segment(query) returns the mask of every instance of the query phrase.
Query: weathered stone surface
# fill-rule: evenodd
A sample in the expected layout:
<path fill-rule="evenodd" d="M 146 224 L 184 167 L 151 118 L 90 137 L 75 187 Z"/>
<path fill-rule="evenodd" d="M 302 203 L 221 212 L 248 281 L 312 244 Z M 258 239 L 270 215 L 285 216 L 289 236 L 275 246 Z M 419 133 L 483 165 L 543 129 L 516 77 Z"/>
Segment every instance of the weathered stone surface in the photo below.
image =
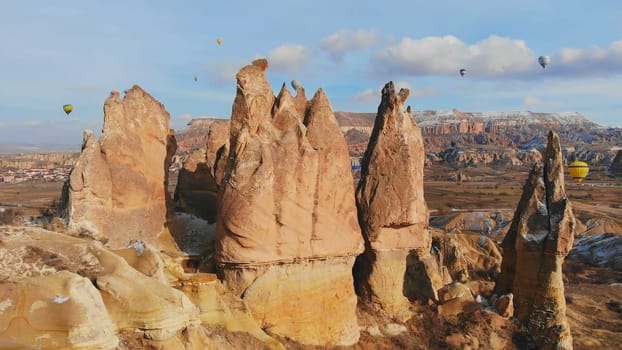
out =
<path fill-rule="evenodd" d="M 363 250 L 363 241 L 357 218 L 347 146 L 335 119 L 327 97 L 320 89 L 308 104 L 300 93 L 295 100 L 284 85 L 276 99 L 264 74 L 267 64 L 266 60 L 257 60 L 237 73 L 237 93 L 232 110 L 230 143 L 219 194 L 215 257 L 219 267 L 219 273 L 236 295 L 241 296 L 248 304 L 255 318 L 276 334 L 307 344 L 351 344 L 357 342 L 356 298 L 352 285 L 351 269 L 354 257 Z"/>
<path fill-rule="evenodd" d="M 10 228 L 0 227 L 0 233 L 3 244 L 0 248 L 0 277 L 7 283 L 15 283 L 21 285 L 38 285 L 36 293 L 50 293 L 45 300 L 51 302 L 56 297 L 70 297 L 66 305 L 72 309 L 57 309 L 65 314 L 55 315 L 54 309 L 48 309 L 39 317 L 47 317 L 51 320 L 74 320 L 63 324 L 68 327 L 75 321 L 75 327 L 91 327 L 92 322 L 101 322 L 102 332 L 106 332 L 107 322 L 112 321 L 113 333 L 121 329 L 133 329 L 142 333 L 144 337 L 164 344 L 179 336 L 179 333 L 199 323 L 198 310 L 183 293 L 156 279 L 161 260 L 149 256 L 152 251 L 147 247 L 136 245 L 132 248 L 136 256 L 132 258 L 131 250 L 121 252 L 144 271 L 151 272 L 155 278 L 150 277 L 129 266 L 124 258 L 103 247 L 101 243 L 68 236 L 40 229 L 30 228 Z M 80 307 L 71 300 L 87 303 L 94 309 L 88 312 L 98 312 L 97 301 L 105 308 L 95 321 L 94 316 L 83 310 L 88 306 Z M 66 276 L 59 280 L 51 276 Z M 100 334 L 92 333 L 95 340 Z M 88 278 L 83 280 L 75 274 Z M 98 294 L 94 300 L 93 292 Z M 46 329 L 35 327 L 37 330 Z"/>
<path fill-rule="evenodd" d="M 381 250 L 404 248 L 412 248 L 421 249 L 429 245 L 429 236 L 426 231 L 429 214 L 423 191 L 423 168 L 425 156 L 421 132 L 411 116 L 410 109 L 404 112 L 403 105 L 409 94 L 408 90 L 402 89 L 399 94 L 395 92 L 393 82 L 386 84 L 382 92 L 382 99 L 368 148 L 362 161 L 361 179 L 358 185 L 356 195 L 364 234 L 372 249 Z"/>
<path fill-rule="evenodd" d="M 344 257 L 322 260 L 309 260 L 294 264 L 277 264 L 251 268 L 242 267 L 221 270 L 229 287 L 233 289 L 234 294 L 241 294 L 243 299 L 248 305 L 252 314 L 260 323 L 261 327 L 272 333 L 288 337 L 304 344 L 319 345 L 351 345 L 359 340 L 359 330 L 356 315 L 357 298 L 353 290 L 352 267 L 355 257 Z"/>
<path fill-rule="evenodd" d="M 111 217 L 112 207 L 112 184 L 111 175 L 99 143 L 91 130 L 84 130 L 82 152 L 71 173 L 68 181 L 65 185 L 63 195 L 66 199 L 66 214 L 69 219 L 69 225 L 74 228 L 85 231 L 98 238 L 102 237 L 104 221 Z"/>
<path fill-rule="evenodd" d="M 609 170 L 613 175 L 618 176 L 622 176 L 622 150 L 618 150 L 615 157 L 609 167 Z"/>
<path fill-rule="evenodd" d="M 217 200 L 219 184 L 224 168 L 223 156 L 225 144 L 229 142 L 229 121 L 213 121 L 207 126 L 205 144 L 191 153 L 184 162 L 179 172 L 174 198 L 177 209 L 197 216 L 211 222 L 215 222 L 217 210 Z M 217 168 L 217 164 L 222 164 L 221 169 Z"/>
<path fill-rule="evenodd" d="M 179 171 L 178 180 L 174 196 L 175 203 L 178 210 L 189 213 L 207 220 L 215 223 L 217 207 L 217 198 L 218 188 L 211 168 L 207 162 L 205 149 L 199 149 L 190 154 Z"/>
<path fill-rule="evenodd" d="M 543 157 L 544 163 L 535 165 L 531 171 L 526 183 L 511 226 L 502 244 L 503 250 L 503 259 L 501 273 L 495 287 L 495 293 L 499 295 L 512 292 L 514 296 L 515 315 L 528 329 L 536 344 L 542 349 L 572 349 L 572 339 L 566 317 L 566 307 L 562 274 L 562 265 L 564 258 L 572 248 L 575 232 L 575 219 L 570 202 L 565 194 L 563 161 L 559 138 L 555 133 L 551 132 L 548 139 L 548 145 Z"/>
<path fill-rule="evenodd" d="M 119 98 L 119 92 L 113 92 L 104 104 L 104 123 L 102 135 L 98 143 L 91 132 L 85 132 L 83 151 L 70 176 L 66 196 L 66 212 L 70 227 L 87 231 L 97 237 L 102 235 L 107 237 L 112 247 L 125 247 L 131 239 L 141 240 L 150 244 L 170 243 L 170 237 L 166 228 L 167 213 L 172 210 L 172 201 L 167 192 L 168 168 L 175 149 L 174 135 L 169 126 L 170 117 L 164 106 L 137 86 L 133 86 L 127 93 L 124 99 Z"/>
<path fill-rule="evenodd" d="M 0 348 L 29 348 L 62 349 L 74 348 L 85 349 L 113 349 L 118 343 L 113 323 L 108 315 L 100 294 L 88 279 L 68 271 L 61 271 L 51 274 L 24 278 L 19 281 L 0 282 Z"/>
<path fill-rule="evenodd" d="M 224 286 L 217 278 L 215 274 L 203 273 L 205 274 L 188 274 L 181 280 L 176 283 L 176 287 L 187 295 L 193 303 L 199 307 L 200 311 L 200 319 L 205 324 L 222 326 L 232 332 L 246 332 L 264 343 L 266 348 L 275 349 L 285 349 L 280 343 L 265 333 L 253 317 L 247 305 L 247 303 L 236 297 L 228 290 Z"/>
<path fill-rule="evenodd" d="M 500 296 L 495 302 L 494 306 L 498 313 L 500 315 L 504 317 L 510 317 L 514 314 L 513 295 L 512 293 Z"/>
<path fill-rule="evenodd" d="M 220 196 L 217 232 L 217 260 L 222 263 L 258 263 L 295 260 L 300 258 L 354 255 L 362 250 L 362 240 L 357 221 L 347 147 L 333 115 L 326 95 L 320 89 L 310 102 L 305 116 L 298 115 L 291 95 L 284 87 L 276 100 L 260 66 L 248 65 L 238 73 L 238 92 L 234 103 L 231 124 L 231 146 Z"/>
<path fill-rule="evenodd" d="M 408 302 L 405 292 L 417 287 L 412 283 L 404 280 L 404 276 L 417 276 L 416 280 L 427 280 L 426 295 L 436 295 L 430 288 L 438 287 L 439 276 L 427 276 L 428 272 L 433 273 L 437 266 L 432 267 L 429 254 L 431 239 L 427 227 L 429 212 L 423 195 L 423 182 L 424 152 L 421 132 L 413 119 L 409 108 L 405 112 L 403 105 L 410 91 L 403 89 L 397 94 L 391 81 L 382 89 L 382 98 L 369 144 L 362 161 L 361 179 L 358 184 L 356 194 L 359 216 L 367 246 L 367 252 L 359 258 L 354 271 L 358 292 L 368 300 L 395 315 L 407 308 Z M 417 272 L 406 272 L 408 262 L 421 264 Z M 408 259 L 413 253 L 419 255 L 414 259 Z"/>
<path fill-rule="evenodd" d="M 353 273 L 357 280 L 355 285 L 357 294 L 367 301 L 379 306 L 390 315 L 402 320 L 408 319 L 410 315 L 408 311 L 410 301 L 405 297 L 413 295 L 410 289 L 416 286 L 405 283 L 404 278 L 407 274 L 408 259 L 410 252 L 406 250 L 400 249 L 399 250 L 383 251 L 370 250 L 361 255 L 357 259 Z M 410 276 L 420 290 L 423 285 L 430 286 L 434 283 L 437 288 L 443 285 L 442 281 L 430 281 L 426 279 L 426 272 Z M 422 264 L 417 259 L 410 263 L 415 265 Z M 434 295 L 429 290 L 427 295 Z"/>

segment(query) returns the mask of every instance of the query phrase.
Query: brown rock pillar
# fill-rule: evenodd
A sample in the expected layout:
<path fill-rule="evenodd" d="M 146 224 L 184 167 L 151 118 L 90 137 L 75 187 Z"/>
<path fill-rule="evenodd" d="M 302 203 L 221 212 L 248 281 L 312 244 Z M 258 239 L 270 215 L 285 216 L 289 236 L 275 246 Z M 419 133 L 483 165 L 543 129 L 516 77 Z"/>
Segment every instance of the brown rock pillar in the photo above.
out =
<path fill-rule="evenodd" d="M 98 142 L 92 132 L 85 131 L 82 152 L 71 173 L 66 188 L 66 214 L 70 226 L 78 230 L 86 231 L 95 236 L 106 236 L 112 248 L 126 247 L 131 240 L 140 240 L 156 246 L 170 245 L 172 240 L 167 228 L 167 215 L 172 212 L 172 200 L 167 191 L 168 169 L 176 147 L 174 133 L 169 127 L 170 116 L 161 103 L 157 101 L 138 86 L 133 86 L 127 93 L 124 99 L 119 98 L 119 92 L 112 92 L 104 105 L 104 124 L 101 138 Z"/>
<path fill-rule="evenodd" d="M 403 105 L 409 94 L 408 90 L 402 89 L 399 93 L 395 92 L 393 82 L 388 82 L 382 91 L 382 98 L 370 140 L 362 162 L 361 178 L 357 188 L 356 195 L 359 217 L 366 243 L 366 251 L 357 261 L 355 276 L 358 294 L 392 314 L 399 315 L 409 306 L 407 296 L 414 296 L 418 287 L 428 289 L 424 294 L 435 299 L 435 291 L 443 285 L 439 275 L 433 273 L 437 262 L 429 258 L 431 239 L 427 229 L 429 212 L 424 197 L 423 182 L 424 152 L 422 135 L 410 112 L 410 108 L 404 112 Z M 412 278 L 427 280 L 415 282 Z"/>
<path fill-rule="evenodd" d="M 575 219 L 570 202 L 565 194 L 563 159 L 558 135 L 550 131 L 548 139 L 548 145 L 543 157 L 543 163 L 534 165 L 526 183 L 511 226 L 502 244 L 503 254 L 501 273 L 495 287 L 495 294 L 513 293 L 515 310 L 514 315 L 525 325 L 539 348 L 546 349 L 572 349 L 572 339 L 569 326 L 566 319 L 566 309 L 562 271 L 563 260 L 572 248 L 575 232 Z"/>

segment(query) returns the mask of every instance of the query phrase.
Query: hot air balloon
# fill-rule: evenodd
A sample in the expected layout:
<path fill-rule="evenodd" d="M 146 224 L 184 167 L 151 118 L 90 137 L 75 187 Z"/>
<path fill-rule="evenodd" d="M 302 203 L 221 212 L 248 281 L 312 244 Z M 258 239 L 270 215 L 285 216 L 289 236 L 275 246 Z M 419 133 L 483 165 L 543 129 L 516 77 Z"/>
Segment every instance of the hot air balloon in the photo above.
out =
<path fill-rule="evenodd" d="M 464 76 L 467 70 L 463 68 L 459 70 L 460 75 L 463 76 Z"/>
<path fill-rule="evenodd" d="M 72 112 L 73 108 L 74 107 L 70 104 L 67 104 L 63 105 L 63 111 L 68 115 Z"/>
<path fill-rule="evenodd" d="M 550 56 L 540 56 L 538 59 L 539 64 L 541 65 L 543 69 L 547 67 L 546 66 L 550 64 L 550 60 L 551 62 Z"/>
<path fill-rule="evenodd" d="M 220 45 L 223 43 L 223 39 L 222 38 L 218 38 L 217 40 L 217 44 Z"/>
<path fill-rule="evenodd" d="M 579 161 L 573 161 L 568 167 L 569 172 L 571 177 L 573 178 L 576 183 L 581 183 L 588 174 L 589 172 L 589 168 L 587 164 L 587 163 Z"/>
<path fill-rule="evenodd" d="M 297 89 L 301 87 L 301 84 L 299 80 L 292 80 L 291 83 L 291 85 L 294 90 L 299 90 Z"/>
<path fill-rule="evenodd" d="M 198 81 L 198 77 L 196 76 L 194 76 L 194 80 L 195 82 Z"/>

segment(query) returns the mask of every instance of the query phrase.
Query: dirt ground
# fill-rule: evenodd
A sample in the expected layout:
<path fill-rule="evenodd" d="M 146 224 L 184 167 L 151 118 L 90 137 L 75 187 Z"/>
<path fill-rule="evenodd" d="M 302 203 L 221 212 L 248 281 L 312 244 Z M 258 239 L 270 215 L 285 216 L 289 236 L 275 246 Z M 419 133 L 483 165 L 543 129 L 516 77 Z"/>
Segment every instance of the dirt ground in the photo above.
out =
<path fill-rule="evenodd" d="M 37 216 L 41 215 L 41 211 L 51 206 L 52 202 L 60 199 L 63 185 L 63 181 L 31 181 L 14 184 L 0 182 L 0 207 L 11 208 L 15 208 L 21 211 L 25 217 L 33 216 Z"/>
<path fill-rule="evenodd" d="M 523 186 L 527 179 L 529 167 L 498 168 L 486 167 L 469 167 L 457 168 L 446 165 L 433 165 L 424 169 L 424 188 L 425 198 L 432 215 L 438 215 L 438 211 L 446 211 L 450 209 L 515 209 L 522 193 Z M 591 175 L 589 180 L 579 184 L 575 183 L 567 174 L 565 181 L 566 191 L 577 216 L 588 216 L 597 215 L 603 217 L 607 217 L 622 221 L 622 179 L 611 178 L 605 171 L 596 171 Z M 454 175 L 459 171 L 467 176 L 467 180 L 460 182 L 450 180 L 450 175 Z"/>

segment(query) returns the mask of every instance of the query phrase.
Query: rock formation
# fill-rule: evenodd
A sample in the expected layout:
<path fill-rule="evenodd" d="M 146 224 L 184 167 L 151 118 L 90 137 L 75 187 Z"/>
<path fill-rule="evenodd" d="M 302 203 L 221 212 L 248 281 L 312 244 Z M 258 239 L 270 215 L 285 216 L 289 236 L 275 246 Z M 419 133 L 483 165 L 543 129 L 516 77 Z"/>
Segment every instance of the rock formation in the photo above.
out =
<path fill-rule="evenodd" d="M 622 150 L 618 150 L 614 159 L 609 167 L 609 171 L 615 176 L 622 176 Z"/>
<path fill-rule="evenodd" d="M 112 92 L 104 105 L 104 124 L 101 138 L 98 142 L 91 131 L 85 131 L 82 152 L 65 186 L 65 212 L 71 228 L 88 232 L 95 237 L 105 236 L 112 247 L 126 247 L 131 239 L 140 240 L 152 244 L 160 243 L 169 244 L 170 240 L 166 225 L 168 213 L 172 212 L 172 201 L 167 192 L 168 170 L 175 147 L 174 135 L 169 126 L 169 115 L 163 105 L 137 86 L 133 86 L 127 93 L 124 99 L 119 98 L 119 92 Z"/>
<path fill-rule="evenodd" d="M 267 64 L 266 60 L 255 60 L 252 64 L 241 69 L 237 75 L 237 92 L 232 111 L 230 148 L 220 190 L 217 225 L 216 260 L 219 266 L 219 274 L 233 291 L 247 302 L 255 318 L 273 333 L 307 344 L 354 344 L 359 336 L 356 315 L 356 303 L 351 270 L 355 258 L 363 249 L 363 241 L 357 219 L 347 147 L 324 91 L 319 90 L 308 104 L 294 99 L 284 85 L 276 99 L 264 74 Z"/>
<path fill-rule="evenodd" d="M 114 251 L 107 249 L 99 242 L 70 236 L 35 228 L 0 226 L 0 343 L 1 348 L 87 349 L 138 348 L 163 349 L 224 349 L 257 348 L 283 349 L 282 345 L 262 331 L 244 302 L 230 293 L 213 274 L 186 274 L 171 257 L 163 255 L 141 242 L 137 242 L 130 248 Z M 247 333 L 245 344 L 230 344 L 229 340 L 207 336 L 206 331 L 215 327 L 240 334 Z"/>
<path fill-rule="evenodd" d="M 410 92 L 405 89 L 395 92 L 393 82 L 388 82 L 382 91 L 382 97 L 371 138 L 362 162 L 361 178 L 356 193 L 359 216 L 366 243 L 366 252 L 357 261 L 355 272 L 357 291 L 367 299 L 391 314 L 397 315 L 407 309 L 408 300 L 404 294 L 411 294 L 408 290 L 410 283 L 403 278 L 407 274 L 407 257 L 411 254 L 415 254 L 420 262 L 429 257 L 431 238 L 427 229 L 429 212 L 424 198 L 423 183 L 424 150 L 421 132 L 411 115 L 410 110 L 404 111 L 403 105 Z M 435 291 L 443 285 L 438 275 L 430 285 L 429 296 L 435 296 Z"/>
<path fill-rule="evenodd" d="M 548 137 L 548 145 L 543 157 L 544 164 L 537 163 L 530 172 L 510 228 L 502 244 L 503 250 L 503 258 L 500 276 L 495 287 L 495 293 L 500 295 L 512 292 L 515 310 L 514 315 L 525 326 L 539 348 L 546 349 L 572 349 L 572 339 L 566 317 L 566 307 L 562 274 L 562 262 L 572 248 L 575 232 L 575 219 L 571 205 L 565 193 L 563 160 L 559 137 L 551 131 Z"/>
<path fill-rule="evenodd" d="M 229 121 L 213 121 L 207 128 L 206 144 L 189 155 L 184 162 L 182 168 L 179 173 L 174 198 L 177 209 L 187 212 L 211 222 L 215 222 L 217 207 L 217 196 L 219 184 L 216 176 L 223 177 L 219 174 L 225 169 L 217 169 L 217 164 L 221 160 L 225 145 L 228 141 L 229 135 Z"/>

